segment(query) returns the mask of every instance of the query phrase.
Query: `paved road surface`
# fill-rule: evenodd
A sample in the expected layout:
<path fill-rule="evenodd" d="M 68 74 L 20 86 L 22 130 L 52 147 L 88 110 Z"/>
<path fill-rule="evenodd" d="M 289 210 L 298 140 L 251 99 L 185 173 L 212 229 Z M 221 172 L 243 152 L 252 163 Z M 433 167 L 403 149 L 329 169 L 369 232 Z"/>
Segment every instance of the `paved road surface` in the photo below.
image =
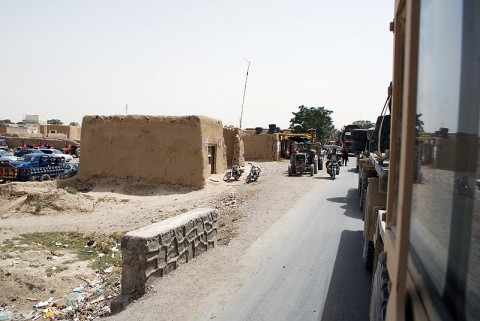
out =
<path fill-rule="evenodd" d="M 340 176 L 332 182 L 324 171 L 313 177 L 283 178 L 287 184 L 312 184 L 298 197 L 292 197 L 294 204 L 288 211 L 278 214 L 278 219 L 267 226 L 260 237 L 256 236 L 253 242 L 241 247 L 239 242 L 203 255 L 195 262 L 168 275 L 156 285 L 157 293 L 147 295 L 111 319 L 118 320 L 346 320 L 368 320 L 371 275 L 365 269 L 361 261 L 363 217 L 358 208 L 357 176 L 352 167 L 343 167 Z M 281 193 L 284 189 L 272 189 L 267 193 Z M 244 233 L 248 233 L 253 227 L 246 227 Z"/>
<path fill-rule="evenodd" d="M 256 271 L 247 284 L 232 297 L 219 320 L 368 320 L 368 309 L 370 289 L 370 275 L 361 263 L 363 224 L 358 206 L 358 190 L 351 188 L 357 184 L 357 174 L 343 171 L 336 181 L 327 180 L 322 182 L 299 202 L 269 230 L 251 246 L 243 260 L 251 262 L 263 262 L 261 268 Z"/>

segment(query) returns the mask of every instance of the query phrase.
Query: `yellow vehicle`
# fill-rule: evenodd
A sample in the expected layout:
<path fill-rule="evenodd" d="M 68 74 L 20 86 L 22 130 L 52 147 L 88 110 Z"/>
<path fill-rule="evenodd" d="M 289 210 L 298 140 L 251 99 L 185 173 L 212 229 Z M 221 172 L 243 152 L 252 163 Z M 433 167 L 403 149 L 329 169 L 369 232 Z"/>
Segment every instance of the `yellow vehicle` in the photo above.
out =
<path fill-rule="evenodd" d="M 374 237 L 375 268 L 373 274 L 372 296 L 370 314 L 371 320 L 401 321 L 406 320 L 480 320 L 480 209 L 478 183 L 479 169 L 480 67 L 480 1 L 470 0 L 451 1 L 447 0 L 396 0 L 391 28 L 394 33 L 393 79 L 388 182 L 386 197 L 386 210 L 377 212 Z"/>

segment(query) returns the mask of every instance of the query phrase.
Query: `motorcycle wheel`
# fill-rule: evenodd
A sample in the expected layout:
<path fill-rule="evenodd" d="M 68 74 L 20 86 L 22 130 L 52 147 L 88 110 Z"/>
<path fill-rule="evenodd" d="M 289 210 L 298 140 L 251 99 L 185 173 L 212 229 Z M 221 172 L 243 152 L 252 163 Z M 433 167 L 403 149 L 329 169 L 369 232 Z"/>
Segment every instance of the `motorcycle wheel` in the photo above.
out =
<path fill-rule="evenodd" d="M 240 177 L 240 175 L 235 175 L 234 178 L 236 180 L 238 180 Z"/>
<path fill-rule="evenodd" d="M 231 172 L 227 172 L 223 178 L 224 181 L 228 181 L 231 177 Z"/>
<path fill-rule="evenodd" d="M 249 174 L 246 179 L 246 182 L 249 183 L 251 182 L 252 178 L 251 174 Z"/>
<path fill-rule="evenodd" d="M 331 176 L 334 181 L 336 174 L 336 170 L 334 169 L 335 170 L 331 170 Z"/>

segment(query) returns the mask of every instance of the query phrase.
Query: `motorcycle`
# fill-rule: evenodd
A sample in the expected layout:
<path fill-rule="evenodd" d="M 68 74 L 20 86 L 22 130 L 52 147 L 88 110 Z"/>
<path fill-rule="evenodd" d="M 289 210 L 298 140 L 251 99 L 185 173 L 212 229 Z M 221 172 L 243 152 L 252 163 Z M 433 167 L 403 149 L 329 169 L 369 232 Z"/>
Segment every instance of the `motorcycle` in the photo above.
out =
<path fill-rule="evenodd" d="M 245 170 L 245 169 L 241 167 L 238 165 L 233 165 L 231 170 L 227 171 L 227 172 L 223 178 L 224 181 L 228 181 L 229 179 L 233 177 L 236 180 L 238 180 Z"/>
<path fill-rule="evenodd" d="M 259 177 L 261 170 L 258 166 L 255 166 L 251 163 L 249 163 L 251 166 L 250 172 L 247 177 L 246 182 L 249 183 L 253 181 L 257 181 Z"/>
<path fill-rule="evenodd" d="M 326 165 L 327 169 L 327 174 L 329 174 L 332 179 L 335 179 L 335 176 L 340 174 L 340 165 L 338 160 L 335 165 L 336 168 L 332 170 L 332 162 L 329 160 L 328 160 Z"/>
<path fill-rule="evenodd" d="M 326 163 L 326 168 L 327 174 L 329 174 L 332 179 L 335 179 L 336 175 L 340 175 L 339 174 L 341 163 L 341 155 L 340 155 L 335 151 L 337 150 L 341 150 L 341 146 L 331 145 L 324 145 L 324 148 L 327 149 L 327 150 L 329 154 L 328 159 Z M 332 168 L 332 163 L 330 159 L 332 153 L 334 149 L 337 160 L 334 165 L 335 165 L 335 169 L 333 171 Z"/>

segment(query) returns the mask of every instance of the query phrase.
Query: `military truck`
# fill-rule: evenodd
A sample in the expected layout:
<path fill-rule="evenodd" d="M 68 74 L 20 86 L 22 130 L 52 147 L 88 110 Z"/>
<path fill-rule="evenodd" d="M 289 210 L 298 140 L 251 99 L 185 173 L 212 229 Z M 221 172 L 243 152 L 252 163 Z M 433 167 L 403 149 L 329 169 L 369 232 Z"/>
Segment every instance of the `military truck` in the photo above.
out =
<path fill-rule="evenodd" d="M 378 149 L 362 155 L 359 177 L 359 191 L 365 195 L 363 200 L 365 241 L 364 256 L 368 258 L 366 266 L 373 269 L 370 306 L 370 321 L 441 320 L 480 320 L 480 274 L 478 259 L 480 251 L 479 224 L 480 193 L 475 184 L 480 175 L 479 158 L 479 134 L 480 130 L 479 111 L 480 91 L 471 88 L 478 88 L 480 72 L 478 40 L 480 36 L 480 1 L 433 2 L 409 0 L 394 1 L 394 16 L 389 30 L 394 32 L 393 79 L 389 106 L 390 115 L 381 113 L 375 145 Z M 435 134 L 448 127 L 441 137 Z"/>

